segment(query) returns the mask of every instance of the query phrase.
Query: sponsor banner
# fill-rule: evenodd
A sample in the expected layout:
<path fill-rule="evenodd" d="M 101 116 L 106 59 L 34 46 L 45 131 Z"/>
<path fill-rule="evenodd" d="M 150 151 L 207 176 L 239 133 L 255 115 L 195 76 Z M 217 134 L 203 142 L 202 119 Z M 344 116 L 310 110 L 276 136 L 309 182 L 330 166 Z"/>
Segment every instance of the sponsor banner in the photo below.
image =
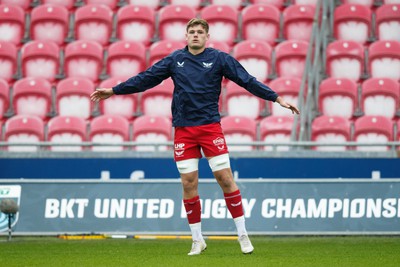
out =
<path fill-rule="evenodd" d="M 136 180 L 140 179 L 179 178 L 179 173 L 173 158 L 60 158 L 0 158 L 0 179 L 49 179 L 100 179 L 127 179 Z M 232 170 L 236 178 L 270 178 L 274 179 L 323 178 L 400 178 L 400 158 L 264 158 L 239 158 L 231 157 L 231 164 Z M 199 163 L 200 178 L 212 178 L 213 176 L 207 161 L 204 157 Z M 183 144 L 177 144 L 174 150 L 179 153 L 183 148 Z M 339 166 L 334 168 L 331 166 Z"/>
<path fill-rule="evenodd" d="M 80 183 L 54 182 L 24 182 L 14 186 L 3 184 L 0 188 L 17 188 L 21 185 L 20 210 L 14 228 L 15 233 L 23 234 L 42 233 L 48 234 L 63 233 L 160 233 L 164 234 L 179 233 L 190 233 L 181 196 L 182 189 L 179 181 L 155 181 L 153 182 L 84 182 Z M 400 234 L 400 180 L 382 181 L 331 181 L 327 182 L 309 181 L 250 181 L 237 181 L 242 194 L 242 204 L 244 208 L 247 228 L 250 233 L 269 234 L 339 234 Z M 199 186 L 202 208 L 202 225 L 204 233 L 234 234 L 236 230 L 224 200 L 222 192 L 215 181 L 202 181 Z"/>
<path fill-rule="evenodd" d="M 0 183 L 0 202 L 5 199 L 11 199 L 15 201 L 18 205 L 20 205 L 21 193 L 21 186 L 19 185 L 1 185 Z M 0 232 L 2 232 L 8 230 L 9 216 L 5 214 L 0 211 Z M 11 227 L 14 227 L 17 223 L 19 219 L 19 213 L 16 213 L 15 216 L 11 216 Z"/>

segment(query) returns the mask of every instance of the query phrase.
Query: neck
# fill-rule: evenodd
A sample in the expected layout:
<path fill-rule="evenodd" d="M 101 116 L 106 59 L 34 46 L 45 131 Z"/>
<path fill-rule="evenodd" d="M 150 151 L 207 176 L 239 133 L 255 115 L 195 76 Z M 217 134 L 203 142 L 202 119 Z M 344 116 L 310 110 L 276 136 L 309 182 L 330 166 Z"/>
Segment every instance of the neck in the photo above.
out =
<path fill-rule="evenodd" d="M 191 54 L 196 55 L 197 55 L 201 53 L 205 50 L 205 47 L 202 47 L 198 49 L 196 49 L 188 47 L 188 50 Z"/>

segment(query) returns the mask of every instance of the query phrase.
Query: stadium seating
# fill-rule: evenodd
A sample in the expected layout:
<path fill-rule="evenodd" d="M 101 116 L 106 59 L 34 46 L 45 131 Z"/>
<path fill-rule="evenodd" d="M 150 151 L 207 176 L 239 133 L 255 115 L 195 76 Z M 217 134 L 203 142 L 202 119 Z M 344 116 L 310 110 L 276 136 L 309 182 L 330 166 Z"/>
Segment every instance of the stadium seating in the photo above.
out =
<path fill-rule="evenodd" d="M 25 77 L 39 77 L 47 79 L 51 82 L 55 81 L 57 74 L 59 74 L 60 56 L 60 50 L 58 45 L 52 41 L 31 41 L 23 45 L 21 49 L 21 63 L 22 75 Z"/>
<path fill-rule="evenodd" d="M 342 4 L 335 8 L 334 15 L 334 37 L 339 40 L 355 41 L 365 45 L 368 41 L 370 36 L 371 30 L 372 11 L 368 6 L 357 4 Z"/>
<path fill-rule="evenodd" d="M 208 47 L 210 47 L 221 51 L 230 54 L 231 52 L 231 48 L 226 42 L 218 41 L 208 41 L 206 45 Z"/>
<path fill-rule="evenodd" d="M 163 0 L 126 0 L 128 4 L 138 6 L 146 6 L 150 7 L 154 10 L 156 10 L 162 6 L 163 2 Z"/>
<path fill-rule="evenodd" d="M 137 42 L 141 42 L 146 46 L 150 45 L 155 32 L 155 11 L 151 7 L 147 6 L 141 6 L 128 5 L 120 8 L 119 9 L 116 14 L 117 22 L 116 32 L 116 36 L 119 40 Z"/>
<path fill-rule="evenodd" d="M 376 28 L 375 30 L 377 39 L 382 40 L 389 40 L 400 41 L 400 1 L 398 4 L 394 4 L 390 5 L 390 4 L 383 5 L 376 9 L 375 14 L 375 21 Z"/>
<path fill-rule="evenodd" d="M 138 94 L 130 94 L 126 95 L 115 95 L 105 101 L 99 101 L 99 109 L 101 114 L 110 115 L 117 115 L 122 116 L 129 120 L 133 119 L 137 116 L 138 106 Z M 100 83 L 99 88 L 111 88 L 124 81 L 124 79 L 120 79 L 115 77 L 111 78 L 105 80 Z"/>
<path fill-rule="evenodd" d="M 292 4 L 297 5 L 311 5 L 315 6 L 317 5 L 317 1 L 320 1 L 318 0 L 292 0 Z"/>
<path fill-rule="evenodd" d="M 283 42 L 282 42 L 275 47 L 275 53 L 276 61 L 275 66 L 277 75 L 280 77 L 294 77 L 301 78 L 303 74 L 305 66 L 305 62 L 307 55 L 308 46 L 308 42 L 302 41 L 288 40 Z"/>
<path fill-rule="evenodd" d="M 64 61 L 64 72 L 66 77 L 78 77 L 87 78 L 94 82 L 98 81 L 100 75 L 102 71 L 103 65 L 103 47 L 98 43 L 94 41 L 85 41 L 79 40 L 70 43 L 66 46 L 65 50 Z"/>
<path fill-rule="evenodd" d="M 87 141 L 87 123 L 83 118 L 71 116 L 56 116 L 49 120 L 47 127 L 47 135 L 46 140 L 50 142 L 57 143 L 67 144 L 72 143 L 78 143 Z M 63 146 L 50 146 L 50 151 L 81 151 L 85 149 L 81 146 Z"/>
<path fill-rule="evenodd" d="M 149 57 L 148 66 L 152 65 L 166 56 L 178 49 L 181 49 L 185 47 L 185 43 L 183 42 L 167 40 L 162 40 L 160 41 L 154 42 L 149 48 Z"/>
<path fill-rule="evenodd" d="M 75 0 L 41 0 L 42 4 L 49 4 L 60 5 L 66 8 L 69 12 L 73 12 L 73 11 L 75 8 Z"/>
<path fill-rule="evenodd" d="M 359 43 L 354 41 L 350 41 L 338 40 L 339 41 L 334 41 L 328 44 L 326 51 L 326 63 L 327 75 L 334 78 L 348 78 L 358 82 L 361 79 L 364 72 L 364 49 L 363 45 Z"/>
<path fill-rule="evenodd" d="M 351 139 L 351 134 L 350 132 L 351 128 L 350 121 L 344 117 L 338 116 L 329 116 L 323 115 L 314 119 L 312 123 L 311 134 L 311 140 L 317 142 L 333 144 L 339 144 L 345 142 L 349 142 Z M 346 146 L 334 145 L 336 146 L 315 146 L 313 149 L 320 151 L 344 151 L 348 149 Z"/>
<path fill-rule="evenodd" d="M 293 78 L 281 77 L 273 80 L 269 83 L 269 87 L 277 93 L 282 97 L 288 102 L 297 105 L 298 101 L 298 96 L 300 91 L 301 83 L 301 78 Z M 285 109 L 281 107 L 278 103 L 271 103 L 271 114 L 275 116 L 292 116 L 291 110 Z"/>
<path fill-rule="evenodd" d="M 72 77 L 61 80 L 56 87 L 56 110 L 58 115 L 65 116 L 75 116 L 87 119 L 91 118 L 93 107 L 93 103 L 90 99 L 90 94 L 95 90 L 95 86 L 91 80 L 84 78 Z"/>
<path fill-rule="evenodd" d="M 154 116 L 144 115 L 139 117 L 134 121 L 132 126 L 133 132 L 132 140 L 136 142 L 145 143 L 151 144 L 157 142 L 164 142 L 171 141 L 172 137 L 171 132 L 171 120 L 164 116 Z M 135 146 L 134 150 L 139 151 L 163 151 L 168 150 L 168 146 L 157 146 L 145 145 L 141 146 Z"/>
<path fill-rule="evenodd" d="M 138 42 L 117 41 L 111 44 L 108 48 L 107 62 L 106 64 L 107 70 L 107 74 L 112 77 L 130 77 L 136 75 L 140 72 L 144 71 L 146 67 L 146 48 L 142 43 Z"/>
<path fill-rule="evenodd" d="M 5 124 L 4 137 L 4 141 L 12 143 L 34 143 L 44 141 L 44 123 L 39 117 L 31 115 L 15 115 L 7 120 Z M 39 150 L 38 146 L 31 145 L 22 146 L 24 145 L 12 146 L 11 145 L 7 147 L 7 151 L 20 152 L 35 152 Z"/>
<path fill-rule="evenodd" d="M 234 8 L 230 6 L 224 5 L 209 5 L 200 10 L 200 17 L 208 21 L 210 28 L 209 32 L 211 40 L 218 41 L 222 41 L 227 42 L 232 47 L 238 36 L 238 11 Z"/>
<path fill-rule="evenodd" d="M 226 116 L 221 119 L 221 124 L 223 131 L 225 135 L 226 142 L 229 148 L 229 151 L 250 151 L 254 150 L 254 146 L 248 145 L 234 145 L 240 143 L 253 142 L 257 140 L 256 131 L 257 126 L 255 120 L 251 118 L 242 116 Z"/>
<path fill-rule="evenodd" d="M 126 141 L 130 140 L 129 134 L 130 128 L 128 120 L 121 116 L 113 115 L 102 115 L 95 118 L 90 122 L 89 141 L 100 144 L 115 144 Z M 105 151 L 110 152 L 121 151 L 125 150 L 124 146 L 117 146 L 93 146 L 91 151 Z"/>
<path fill-rule="evenodd" d="M 5 115 L 9 108 L 9 86 L 7 82 L 3 79 L 0 78 L 0 121 L 2 121 L 5 116 Z"/>
<path fill-rule="evenodd" d="M 374 41 L 369 47 L 369 56 L 368 61 L 369 65 L 369 72 L 371 77 L 382 78 L 391 78 L 400 81 L 400 42 L 396 41 Z"/>
<path fill-rule="evenodd" d="M 116 10 L 118 8 L 118 4 L 120 0 L 84 0 L 84 1 L 86 5 L 95 4 L 100 4 L 108 6 L 111 10 Z"/>
<path fill-rule="evenodd" d="M 140 107 L 142 114 L 146 115 L 155 116 L 165 116 L 169 118 L 173 117 L 172 116 L 171 111 L 171 105 L 174 87 L 173 81 L 170 78 L 163 81 L 158 85 L 141 93 L 140 102 Z"/>
<path fill-rule="evenodd" d="M 354 141 L 361 143 L 368 143 L 375 144 L 384 143 L 389 141 L 393 141 L 393 125 L 392 121 L 388 118 L 383 116 L 366 116 L 359 117 L 355 122 L 354 127 Z M 389 149 L 388 147 L 383 145 L 384 146 L 357 146 L 355 150 L 362 151 L 385 151 Z"/>
<path fill-rule="evenodd" d="M 266 101 L 259 98 L 249 92 L 232 81 L 228 81 L 226 85 L 226 109 L 227 115 L 234 116 L 242 116 L 254 119 L 255 121 L 261 117 L 265 116 L 266 112 Z"/>
<path fill-rule="evenodd" d="M 25 13 L 23 9 L 19 6 L 11 4 L 0 4 L 0 41 L 5 41 L 10 42 L 16 45 L 20 45 L 24 37 L 25 27 Z"/>
<path fill-rule="evenodd" d="M 0 42 L 0 79 L 3 79 L 7 81 L 7 82 L 11 82 L 14 78 L 17 73 L 17 55 L 18 51 L 16 45 L 11 42 L 1 41 Z"/>
<path fill-rule="evenodd" d="M 314 19 L 315 9 L 314 5 L 310 5 L 294 4 L 296 5 L 291 5 L 286 8 L 282 13 L 283 17 L 283 38 L 290 40 L 301 40 L 309 42 L 311 37 L 312 27 Z"/>
<path fill-rule="evenodd" d="M 259 81 L 263 82 L 267 81 L 268 77 L 272 72 L 271 60 L 272 54 L 272 48 L 267 42 L 255 40 L 246 40 L 236 44 L 233 48 L 233 55 L 243 66 L 252 76 L 256 77 Z"/>
<path fill-rule="evenodd" d="M 201 0 L 193 0 L 189 1 L 185 0 L 167 0 L 168 4 L 175 5 L 185 5 L 190 6 L 190 7 L 195 9 L 196 10 L 200 10 L 202 7 L 204 3 L 203 2 L 205 1 Z"/>
<path fill-rule="evenodd" d="M 279 9 L 275 6 L 271 5 L 259 4 L 254 4 L 246 7 L 241 11 L 242 27 L 242 39 L 247 40 L 258 40 L 266 42 L 274 46 L 278 40 L 280 31 L 280 19 L 281 13 Z"/>
<path fill-rule="evenodd" d="M 185 41 L 186 39 L 185 32 L 186 34 L 186 26 L 188 21 L 196 16 L 196 10 L 190 6 L 184 5 L 168 5 L 161 8 L 158 12 L 158 37 L 162 40 Z"/>
<path fill-rule="evenodd" d="M 365 115 L 379 115 L 384 116 L 390 118 L 395 118 L 396 113 L 399 109 L 400 97 L 400 90 L 398 82 L 392 79 L 386 78 L 371 78 L 363 82 L 362 87 L 362 94 L 361 103 L 362 109 Z"/>
<path fill-rule="evenodd" d="M 281 10 L 285 8 L 286 0 L 249 0 L 249 1 L 251 5 L 258 4 L 267 4 L 275 6 Z"/>
<path fill-rule="evenodd" d="M 319 98 L 318 103 L 320 112 L 324 115 L 331 116 L 339 116 L 343 117 L 347 119 L 351 119 L 356 111 L 357 105 L 357 85 L 354 81 L 345 78 L 341 79 L 331 78 L 327 78 L 320 83 L 319 90 Z"/>
<path fill-rule="evenodd" d="M 212 5 L 224 5 L 231 6 L 233 8 L 237 9 L 241 9 L 244 4 L 245 4 L 246 0 L 209 0 L 209 4 Z"/>
<path fill-rule="evenodd" d="M 33 115 L 38 117 L 44 120 L 49 116 L 52 108 L 52 86 L 49 81 L 43 78 L 38 77 L 34 78 L 32 77 L 28 77 L 19 80 L 14 83 L 13 88 L 13 94 L 12 101 L 13 105 L 14 113 L 20 115 Z"/>
<path fill-rule="evenodd" d="M 282 142 L 289 142 L 291 139 L 291 134 L 294 120 L 294 116 L 273 116 L 275 115 L 264 118 L 260 122 L 260 141 L 271 143 Z M 290 147 L 281 145 L 276 147 L 276 151 L 288 151 Z M 263 150 L 268 151 L 273 151 L 275 147 L 266 145 L 267 146 L 263 146 Z"/>
<path fill-rule="evenodd" d="M 112 10 L 108 6 L 102 5 L 92 4 L 88 4 L 83 6 L 76 9 L 75 14 L 75 39 L 79 40 L 90 41 L 95 41 L 99 43 L 104 46 L 108 45 L 111 37 L 112 32 L 113 14 Z"/>
<path fill-rule="evenodd" d="M 39 5 L 34 8 L 33 9 L 30 16 L 30 38 L 34 40 L 45 41 L 52 41 L 59 45 L 63 45 L 65 40 L 68 36 L 69 32 L 69 12 L 67 7 L 57 4 L 45 4 L 43 5 Z"/>
<path fill-rule="evenodd" d="M 29 11 L 32 0 L 1 0 L 1 3 L 4 4 L 14 5 L 19 7 L 23 9 L 25 11 Z"/>

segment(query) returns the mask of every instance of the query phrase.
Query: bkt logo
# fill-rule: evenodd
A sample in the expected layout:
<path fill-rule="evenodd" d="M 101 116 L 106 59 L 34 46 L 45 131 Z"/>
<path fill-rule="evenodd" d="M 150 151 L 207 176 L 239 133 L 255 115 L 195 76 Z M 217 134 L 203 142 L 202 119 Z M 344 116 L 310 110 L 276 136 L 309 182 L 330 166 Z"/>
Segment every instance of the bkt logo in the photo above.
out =
<path fill-rule="evenodd" d="M 179 150 L 184 149 L 185 144 L 183 143 L 178 143 L 176 144 L 175 145 L 175 150 Z"/>
<path fill-rule="evenodd" d="M 15 201 L 18 205 L 19 206 L 20 205 L 21 193 L 21 186 L 19 185 L 12 185 L 8 186 L 0 186 L 0 202 L 4 199 L 11 199 Z M 2 232 L 8 230 L 8 216 L 0 211 L 0 232 Z M 11 227 L 15 226 L 17 222 L 19 217 L 19 213 L 17 212 L 15 216 L 11 219 Z"/>
<path fill-rule="evenodd" d="M 224 139 L 220 137 L 217 138 L 213 140 L 214 145 L 221 145 L 225 143 Z"/>

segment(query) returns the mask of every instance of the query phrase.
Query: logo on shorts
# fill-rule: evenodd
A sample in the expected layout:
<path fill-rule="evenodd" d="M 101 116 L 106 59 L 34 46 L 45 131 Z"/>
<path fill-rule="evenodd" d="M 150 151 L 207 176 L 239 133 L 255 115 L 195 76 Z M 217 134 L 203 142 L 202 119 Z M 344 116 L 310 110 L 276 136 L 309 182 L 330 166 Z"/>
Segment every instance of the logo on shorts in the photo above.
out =
<path fill-rule="evenodd" d="M 182 157 L 185 149 L 184 146 L 185 148 L 185 144 L 183 143 L 176 143 L 174 146 L 175 151 L 175 155 L 178 157 Z"/>
<path fill-rule="evenodd" d="M 218 146 L 219 145 L 224 145 L 225 142 L 223 138 L 219 137 L 213 140 L 214 145 Z"/>

